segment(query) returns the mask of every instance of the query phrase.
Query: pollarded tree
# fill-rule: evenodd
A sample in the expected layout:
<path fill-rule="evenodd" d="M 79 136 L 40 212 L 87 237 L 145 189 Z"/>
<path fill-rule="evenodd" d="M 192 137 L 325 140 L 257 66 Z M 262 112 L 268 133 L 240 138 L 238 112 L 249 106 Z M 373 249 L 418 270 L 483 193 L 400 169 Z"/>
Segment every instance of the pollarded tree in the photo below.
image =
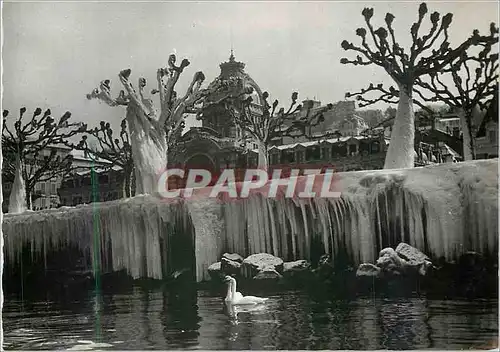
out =
<path fill-rule="evenodd" d="M 410 168 L 414 166 L 414 143 L 415 129 L 414 125 L 413 92 L 415 83 L 420 77 L 433 74 L 445 68 L 471 46 L 492 41 L 490 37 L 480 36 L 476 29 L 471 36 L 456 48 L 450 48 L 448 31 L 453 15 L 449 13 L 442 17 L 438 12 L 434 12 L 430 15 L 431 29 L 423 35 L 418 34 L 428 11 L 426 4 L 422 3 L 419 8 L 417 21 L 411 26 L 411 33 L 412 43 L 409 51 L 405 51 L 396 40 L 393 24 L 395 16 L 388 12 L 385 17 L 386 27 L 374 28 L 371 22 L 374 12 L 373 8 L 365 8 L 362 12 L 367 28 L 357 28 L 356 33 L 361 39 L 361 46 L 357 46 L 345 40 L 342 43 L 342 48 L 347 51 L 354 51 L 358 53 L 356 60 L 341 58 L 341 63 L 367 66 L 373 64 L 383 68 L 397 85 L 397 89 L 391 87 L 388 91 L 381 85 L 374 86 L 372 83 L 369 88 L 354 94 L 349 94 L 345 96 L 358 95 L 358 100 L 363 101 L 363 94 L 372 91 L 382 91 L 382 96 L 376 99 L 366 99 L 365 103 L 370 104 L 378 101 L 395 102 L 386 98 L 393 98 L 394 94 L 398 94 L 398 108 L 384 168 Z M 373 45 L 368 44 L 368 36 L 372 39 Z"/>
<path fill-rule="evenodd" d="M 235 94 L 227 97 L 219 102 L 223 104 L 225 109 L 231 116 L 235 124 L 242 132 L 245 139 L 250 140 L 256 143 L 258 147 L 258 168 L 268 170 L 269 155 L 268 150 L 272 141 L 284 137 L 290 137 L 294 138 L 304 136 L 312 138 L 311 133 L 311 127 L 315 126 L 324 121 L 324 113 L 333 108 L 332 104 L 317 108 L 310 106 L 305 108 L 301 105 L 297 103 L 298 93 L 294 92 L 291 97 L 291 103 L 287 110 L 284 108 L 277 109 L 279 103 L 276 99 L 271 106 L 268 102 L 269 94 L 264 91 L 262 95 L 263 104 L 254 104 L 252 96 L 244 97 L 253 91 L 248 87 L 239 94 Z"/>
<path fill-rule="evenodd" d="M 464 160 L 474 160 L 474 130 L 478 127 L 473 124 L 478 121 L 480 111 L 485 109 L 488 104 L 493 98 L 498 89 L 498 48 L 492 52 L 493 44 L 498 43 L 498 29 L 493 22 L 490 26 L 490 41 L 478 44 L 483 47 L 478 54 L 464 51 L 446 67 L 441 70 L 430 75 L 429 79 L 425 80 L 420 77 L 416 79 L 414 90 L 421 101 L 432 102 L 443 102 L 458 111 L 463 132 Z M 443 82 L 446 78 L 454 84 L 449 86 Z"/>
<path fill-rule="evenodd" d="M 72 171 L 72 155 L 68 153 L 58 153 L 56 146 L 64 144 L 66 140 L 84 131 L 86 127 L 83 123 L 70 123 L 71 112 L 66 112 L 56 123 L 49 109 L 42 114 L 42 110 L 37 108 L 29 121 L 23 124 L 23 117 L 26 111 L 24 107 L 20 109 L 19 117 L 15 120 L 12 132 L 4 120 L 2 134 L 3 164 L 3 176 L 13 181 L 9 202 L 9 213 L 19 213 L 31 208 L 34 189 L 37 183 L 52 180 L 63 177 Z M 4 119 L 8 117 L 9 111 L 4 109 L 3 114 Z"/>
<path fill-rule="evenodd" d="M 116 166 L 120 167 L 123 172 L 122 197 L 130 197 L 134 195 L 133 180 L 134 164 L 132 156 L 132 151 L 129 139 L 126 120 L 121 121 L 119 136 L 115 138 L 110 124 L 103 121 L 99 122 L 101 126 L 86 130 L 79 143 L 75 144 L 68 141 L 66 144 L 75 149 L 83 151 L 94 159 L 105 160 L 109 162 L 109 168 Z M 89 144 L 89 137 L 96 141 L 98 146 Z"/>
<path fill-rule="evenodd" d="M 137 91 L 129 81 L 131 70 L 127 69 L 120 72 L 118 76 L 124 88 L 117 98 L 112 98 L 110 91 L 110 80 L 101 81 L 100 87 L 95 89 L 92 93 L 87 95 L 88 99 L 97 98 L 111 106 L 126 106 L 126 119 L 130 134 L 130 142 L 134 164 L 136 187 L 136 194 L 155 193 L 158 175 L 166 169 L 168 145 L 174 143 L 174 138 L 179 135 L 178 131 L 182 128 L 185 114 L 196 110 L 196 106 L 208 95 L 210 90 L 200 88 L 206 76 L 201 72 L 196 72 L 184 96 L 178 98 L 174 88 L 182 72 L 190 63 L 187 59 L 183 59 L 180 66 L 176 66 L 176 56 L 171 54 L 168 61 L 168 68 L 161 68 L 157 70 L 157 80 L 158 88 L 153 90 L 152 94 L 159 93 L 160 111 L 156 111 L 152 100 L 144 97 L 144 89 L 147 81 L 143 78 L 139 78 Z"/>

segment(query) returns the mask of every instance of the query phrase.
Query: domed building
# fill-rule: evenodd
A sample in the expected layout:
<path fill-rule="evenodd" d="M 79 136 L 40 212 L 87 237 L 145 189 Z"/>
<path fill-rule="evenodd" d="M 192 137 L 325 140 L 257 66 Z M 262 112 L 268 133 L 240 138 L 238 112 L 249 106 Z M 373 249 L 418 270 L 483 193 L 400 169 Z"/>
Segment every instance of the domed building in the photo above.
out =
<path fill-rule="evenodd" d="M 227 168 L 238 168 L 242 169 L 246 168 L 248 150 L 257 148 L 255 144 L 244 140 L 244 132 L 233 122 L 238 109 L 231 109 L 223 103 L 218 103 L 224 95 L 229 93 L 233 96 L 241 95 L 244 99 L 251 97 L 250 111 L 257 116 L 262 115 L 262 106 L 263 102 L 262 91 L 258 85 L 245 71 L 245 63 L 236 61 L 232 51 L 229 60 L 220 64 L 220 73 L 207 88 L 224 87 L 208 97 L 202 109 L 202 127 L 193 127 L 181 137 L 175 148 L 170 152 L 168 160 L 170 165 L 188 169 L 198 168 L 208 170 L 216 174 Z"/>

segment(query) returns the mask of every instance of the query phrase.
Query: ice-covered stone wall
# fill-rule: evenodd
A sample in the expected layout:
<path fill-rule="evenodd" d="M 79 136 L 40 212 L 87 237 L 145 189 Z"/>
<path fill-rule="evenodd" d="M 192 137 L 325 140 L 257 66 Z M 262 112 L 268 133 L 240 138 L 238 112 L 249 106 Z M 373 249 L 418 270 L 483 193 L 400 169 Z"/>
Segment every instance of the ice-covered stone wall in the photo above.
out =
<path fill-rule="evenodd" d="M 19 260 L 22 248 L 29 248 L 34 255 L 42 255 L 51 250 L 61 248 L 70 243 L 93 254 L 102 263 L 111 263 L 109 270 L 125 269 L 133 278 L 146 277 L 160 279 L 171 272 L 173 265 L 167 265 L 172 227 L 185 236 L 193 237 L 196 260 L 196 276 L 199 281 L 207 278 L 207 269 L 224 251 L 235 252 L 244 255 L 265 252 L 291 260 L 311 257 L 313 243 L 322 245 L 323 251 L 335 257 L 345 255 L 354 265 L 364 262 L 373 262 L 381 248 L 404 241 L 435 257 L 443 257 L 451 261 L 464 251 L 472 250 L 484 253 L 498 251 L 498 159 L 402 170 L 385 170 L 338 173 L 334 190 L 342 191 L 341 198 L 300 200 L 284 199 L 267 199 L 256 190 L 249 199 L 222 202 L 207 198 L 170 202 L 151 196 L 140 196 L 124 200 L 17 214 L 5 214 L 4 227 L 6 261 Z M 94 251 L 96 238 L 99 242 L 100 251 Z"/>
<path fill-rule="evenodd" d="M 225 203 L 222 207 L 225 221 L 225 235 L 224 250 L 245 255 L 260 252 L 267 252 L 290 260 L 309 259 L 311 238 L 322 243 L 325 253 L 330 253 L 334 257 L 343 251 L 355 264 L 375 261 L 380 249 L 403 241 L 422 250 L 436 258 L 443 257 L 448 260 L 452 260 L 465 251 L 494 252 L 498 250 L 498 159 L 492 160 L 441 165 L 407 170 L 382 170 L 339 173 L 334 188 L 342 193 L 340 198 L 301 200 L 294 201 L 287 199 L 274 200 L 255 195 L 249 199 Z"/>

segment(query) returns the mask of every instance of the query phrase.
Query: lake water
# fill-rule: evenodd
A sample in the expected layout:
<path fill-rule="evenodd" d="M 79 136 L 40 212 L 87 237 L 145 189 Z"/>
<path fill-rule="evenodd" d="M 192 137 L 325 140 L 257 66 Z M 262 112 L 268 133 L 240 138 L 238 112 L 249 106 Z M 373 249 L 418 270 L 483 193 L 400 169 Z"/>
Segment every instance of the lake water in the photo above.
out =
<path fill-rule="evenodd" d="M 433 300 L 422 297 L 386 298 L 327 299 L 296 291 L 256 292 L 271 298 L 266 305 L 250 311 L 229 311 L 222 301 L 223 292 L 204 290 L 177 290 L 132 288 L 121 292 L 97 294 L 93 292 L 83 293 L 75 297 L 22 300 L 6 296 L 3 315 L 4 349 L 66 349 L 79 350 L 210 349 L 260 349 L 423 349 L 427 348 L 448 349 L 465 349 L 482 346 L 497 339 L 498 333 L 498 303 L 496 299 L 460 300 Z"/>

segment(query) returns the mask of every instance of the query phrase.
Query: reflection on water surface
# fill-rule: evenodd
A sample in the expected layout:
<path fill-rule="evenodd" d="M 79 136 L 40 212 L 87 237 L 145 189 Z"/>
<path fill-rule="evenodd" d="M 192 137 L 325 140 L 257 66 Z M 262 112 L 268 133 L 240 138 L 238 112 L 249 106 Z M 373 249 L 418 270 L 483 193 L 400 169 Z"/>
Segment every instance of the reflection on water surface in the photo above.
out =
<path fill-rule="evenodd" d="M 229 307 L 224 304 L 221 296 L 207 291 L 190 290 L 176 293 L 158 289 L 150 291 L 135 288 L 120 293 L 96 295 L 91 292 L 88 297 L 70 300 L 21 301 L 15 298 L 6 297 L 3 315 L 4 327 L 4 348 L 9 349 L 70 349 L 74 350 L 141 349 L 335 349 L 421 349 L 425 348 L 458 349 L 482 346 L 498 336 L 498 300 L 430 300 L 418 297 L 385 299 L 381 298 L 359 298 L 352 300 L 318 300 L 300 292 L 259 293 L 270 298 L 266 305 L 255 307 Z"/>

